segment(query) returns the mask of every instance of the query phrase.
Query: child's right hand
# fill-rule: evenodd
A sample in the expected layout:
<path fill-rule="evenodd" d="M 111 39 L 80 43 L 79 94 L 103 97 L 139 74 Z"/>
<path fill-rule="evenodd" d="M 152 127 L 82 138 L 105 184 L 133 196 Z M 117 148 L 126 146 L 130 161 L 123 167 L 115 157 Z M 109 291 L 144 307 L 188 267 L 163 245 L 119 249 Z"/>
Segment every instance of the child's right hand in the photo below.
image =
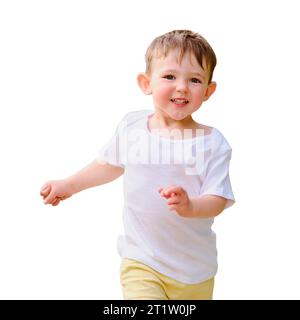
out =
<path fill-rule="evenodd" d="M 70 185 L 66 180 L 53 180 L 45 183 L 42 187 L 40 191 L 40 195 L 42 196 L 44 200 L 44 204 L 50 204 L 53 206 L 57 206 L 60 202 L 61 201 L 66 199 L 70 197 L 74 194 Z"/>

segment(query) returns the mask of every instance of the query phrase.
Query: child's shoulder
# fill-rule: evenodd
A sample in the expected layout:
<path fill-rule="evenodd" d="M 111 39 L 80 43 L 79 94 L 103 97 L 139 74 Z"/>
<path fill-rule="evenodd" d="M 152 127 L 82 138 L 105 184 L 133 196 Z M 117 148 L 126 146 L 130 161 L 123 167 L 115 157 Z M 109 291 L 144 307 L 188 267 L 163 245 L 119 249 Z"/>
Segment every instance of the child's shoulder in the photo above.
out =
<path fill-rule="evenodd" d="M 198 123 L 197 124 L 197 129 L 200 129 L 201 130 L 201 134 L 200 134 L 201 136 L 204 135 L 206 136 L 211 135 L 214 128 L 213 127 Z"/>
<path fill-rule="evenodd" d="M 142 118 L 154 112 L 152 110 L 148 110 L 144 109 L 142 110 L 138 110 L 129 112 L 125 115 L 123 119 L 129 120 L 133 120 Z"/>
<path fill-rule="evenodd" d="M 214 151 L 222 152 L 231 151 L 232 149 L 228 141 L 225 137 L 222 132 L 215 127 L 210 127 L 211 129 L 211 135 L 210 133 L 211 141 L 211 145 L 213 150 L 214 148 Z"/>
<path fill-rule="evenodd" d="M 147 117 L 149 114 L 153 113 L 153 111 L 144 109 L 146 110 L 140 110 L 128 112 L 123 118 L 121 122 L 124 122 L 126 125 L 126 127 L 132 126 L 134 124 L 138 121 L 143 119 Z"/>

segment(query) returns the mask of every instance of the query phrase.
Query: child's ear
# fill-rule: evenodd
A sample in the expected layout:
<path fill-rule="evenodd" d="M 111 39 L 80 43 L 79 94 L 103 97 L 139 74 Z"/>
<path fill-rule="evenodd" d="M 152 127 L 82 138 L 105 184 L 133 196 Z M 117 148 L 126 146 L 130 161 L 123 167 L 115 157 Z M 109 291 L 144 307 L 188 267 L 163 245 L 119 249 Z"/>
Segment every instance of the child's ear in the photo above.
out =
<path fill-rule="evenodd" d="M 144 94 L 149 95 L 152 93 L 151 87 L 150 84 L 150 79 L 148 75 L 144 73 L 139 73 L 137 77 L 137 81 L 139 86 L 144 93 Z"/>
<path fill-rule="evenodd" d="M 208 100 L 211 95 L 215 92 L 217 86 L 216 82 L 212 82 L 210 83 L 209 83 L 204 96 L 204 101 Z"/>

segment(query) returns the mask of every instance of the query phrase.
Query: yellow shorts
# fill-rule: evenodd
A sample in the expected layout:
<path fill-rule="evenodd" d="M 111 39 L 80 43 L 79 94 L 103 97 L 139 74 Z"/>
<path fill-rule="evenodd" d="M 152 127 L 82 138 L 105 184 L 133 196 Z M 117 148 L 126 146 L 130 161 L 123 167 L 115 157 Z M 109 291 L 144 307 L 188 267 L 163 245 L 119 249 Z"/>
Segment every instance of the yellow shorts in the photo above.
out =
<path fill-rule="evenodd" d="M 211 300 L 213 295 L 214 277 L 206 281 L 195 284 L 185 284 L 177 281 L 156 271 L 150 267 L 140 262 L 130 259 L 123 259 L 121 264 L 120 277 L 123 293 L 124 300 Z"/>

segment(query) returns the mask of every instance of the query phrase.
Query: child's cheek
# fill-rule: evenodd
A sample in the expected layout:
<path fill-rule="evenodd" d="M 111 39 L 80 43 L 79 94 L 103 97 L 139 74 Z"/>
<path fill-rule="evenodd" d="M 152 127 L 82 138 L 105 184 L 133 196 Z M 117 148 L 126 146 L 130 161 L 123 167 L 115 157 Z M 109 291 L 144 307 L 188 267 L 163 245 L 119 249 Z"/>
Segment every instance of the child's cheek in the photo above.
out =
<path fill-rule="evenodd" d="M 159 102 L 165 102 L 163 103 L 169 102 L 172 97 L 172 91 L 170 87 L 165 85 L 161 85 L 158 89 L 156 93 L 156 97 Z"/>
<path fill-rule="evenodd" d="M 194 100 L 196 104 L 198 104 L 202 102 L 203 102 L 204 96 L 204 92 L 201 90 L 193 90 L 193 100 Z"/>

